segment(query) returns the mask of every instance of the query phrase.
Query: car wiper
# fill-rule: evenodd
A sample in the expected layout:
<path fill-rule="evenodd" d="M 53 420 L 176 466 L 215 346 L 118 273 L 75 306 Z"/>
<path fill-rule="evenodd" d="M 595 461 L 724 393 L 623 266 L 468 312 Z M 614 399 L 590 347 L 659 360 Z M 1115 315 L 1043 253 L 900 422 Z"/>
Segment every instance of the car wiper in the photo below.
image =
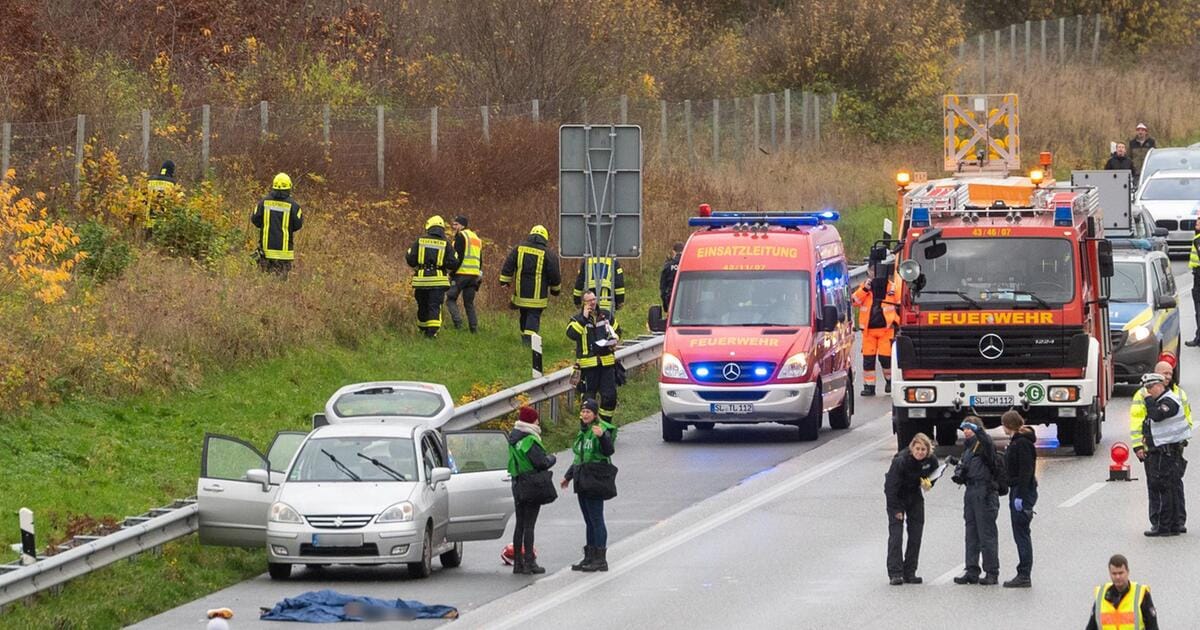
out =
<path fill-rule="evenodd" d="M 387 473 L 398 481 L 407 481 L 403 474 L 401 474 L 375 458 L 367 456 L 360 452 L 359 451 L 356 455 L 368 461 L 385 472 Z"/>
<path fill-rule="evenodd" d="M 1041 298 L 1031 291 L 1021 290 L 1004 290 L 1003 292 L 1011 293 L 1015 295 L 1024 295 L 1030 297 L 1041 305 L 1045 309 L 1051 309 L 1053 308 L 1050 303 Z"/>
<path fill-rule="evenodd" d="M 921 290 L 918 295 L 932 294 L 953 295 L 957 296 L 972 306 L 977 309 L 982 309 L 980 303 L 969 296 L 964 292 L 960 290 Z"/>
<path fill-rule="evenodd" d="M 361 481 L 361 478 L 333 455 L 324 449 L 320 451 L 329 458 L 339 470 L 355 481 Z"/>

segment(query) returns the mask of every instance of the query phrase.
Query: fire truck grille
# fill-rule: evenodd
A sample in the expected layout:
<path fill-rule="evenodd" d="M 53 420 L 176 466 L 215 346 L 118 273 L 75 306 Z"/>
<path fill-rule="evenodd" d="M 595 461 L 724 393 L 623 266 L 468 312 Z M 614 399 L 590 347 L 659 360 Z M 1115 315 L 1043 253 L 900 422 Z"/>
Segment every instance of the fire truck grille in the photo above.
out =
<path fill-rule="evenodd" d="M 909 328 L 902 333 L 913 341 L 914 363 L 900 367 L 941 370 L 998 368 L 1017 369 L 1042 369 L 1068 366 L 1068 349 L 1073 336 L 1083 332 L 1082 327 L 1029 327 L 963 328 L 947 327 Z"/>

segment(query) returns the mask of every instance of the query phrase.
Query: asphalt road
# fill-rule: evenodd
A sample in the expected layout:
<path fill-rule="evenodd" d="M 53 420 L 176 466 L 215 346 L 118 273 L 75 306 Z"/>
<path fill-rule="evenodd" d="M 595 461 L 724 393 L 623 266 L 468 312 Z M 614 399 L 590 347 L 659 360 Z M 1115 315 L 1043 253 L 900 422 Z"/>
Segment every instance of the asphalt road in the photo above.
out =
<path fill-rule="evenodd" d="M 1192 534 L 1166 539 L 1146 539 L 1146 491 L 1141 466 L 1134 463 L 1135 483 L 1106 483 L 1109 445 L 1126 439 L 1130 390 L 1121 390 L 1108 410 L 1103 442 L 1095 457 L 1077 458 L 1057 445 L 1052 428 L 1039 428 L 1039 501 L 1034 522 L 1034 588 L 1026 590 L 954 585 L 949 579 L 961 571 L 963 556 L 962 490 L 945 479 L 928 495 L 921 573 L 927 584 L 889 587 L 884 564 L 886 530 L 881 480 L 894 451 L 886 398 L 860 399 L 851 431 L 823 430 L 818 443 L 785 442 L 791 430 L 780 427 L 720 428 L 709 434 L 690 432 L 682 444 L 666 445 L 659 440 L 657 417 L 623 428 L 618 447 L 620 497 L 608 504 L 611 570 L 604 574 L 574 574 L 565 566 L 577 558 L 584 530 L 573 495 L 544 508 L 538 529 L 538 550 L 550 572 L 538 580 L 512 575 L 497 559 L 504 540 L 468 544 L 462 569 L 436 570 L 427 580 L 408 580 L 403 569 L 336 568 L 319 574 L 300 570 L 292 580 L 278 583 L 262 576 L 142 622 L 138 628 L 203 628 L 203 610 L 222 605 L 235 609 L 235 628 L 279 627 L 257 620 L 258 609 L 308 590 L 331 588 L 342 592 L 454 605 L 464 614 L 455 627 L 593 628 L 760 627 L 817 628 L 913 628 L 1084 627 L 1093 586 L 1106 580 L 1106 559 L 1114 552 L 1128 555 L 1134 579 L 1150 583 L 1165 627 L 1194 627 L 1200 617 L 1200 601 L 1189 586 L 1200 582 L 1200 524 L 1194 521 Z M 1002 505 L 999 521 L 1002 579 L 1013 576 L 1016 557 L 1006 508 Z M 1200 351 L 1185 349 L 1182 369 L 1184 389 L 1200 393 L 1200 370 L 1190 367 Z M 1185 265 L 1177 263 L 1185 338 L 1193 320 Z M 1189 504 L 1200 507 L 1195 471 L 1188 474 Z M 405 627 L 431 627 L 439 622 L 413 622 Z M 998 429 L 992 432 L 1001 446 L 1007 442 Z"/>

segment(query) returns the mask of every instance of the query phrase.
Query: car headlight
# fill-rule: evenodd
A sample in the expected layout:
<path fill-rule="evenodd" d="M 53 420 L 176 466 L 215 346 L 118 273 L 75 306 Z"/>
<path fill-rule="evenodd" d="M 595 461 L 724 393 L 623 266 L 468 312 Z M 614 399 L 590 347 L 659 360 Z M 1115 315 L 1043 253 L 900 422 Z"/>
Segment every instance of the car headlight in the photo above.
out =
<path fill-rule="evenodd" d="M 672 378 L 681 379 L 688 378 L 683 366 L 679 359 L 668 353 L 663 353 L 662 358 L 661 375 L 666 378 Z"/>
<path fill-rule="evenodd" d="M 1143 340 L 1151 336 L 1151 331 L 1147 326 L 1141 325 L 1131 329 L 1128 334 L 1128 343 L 1135 343 Z"/>
<path fill-rule="evenodd" d="M 787 378 L 800 378 L 806 374 L 808 367 L 808 358 L 806 353 L 801 353 L 792 356 L 787 359 L 781 369 L 778 378 L 786 379 Z"/>
<path fill-rule="evenodd" d="M 303 521 L 299 514 L 290 506 L 282 502 L 276 502 L 271 505 L 269 513 L 269 521 L 280 523 L 303 524 Z"/>
<path fill-rule="evenodd" d="M 386 509 L 376 520 L 377 523 L 386 523 L 409 522 L 413 520 L 414 516 L 414 507 L 412 503 L 405 501 L 396 504 Z"/>

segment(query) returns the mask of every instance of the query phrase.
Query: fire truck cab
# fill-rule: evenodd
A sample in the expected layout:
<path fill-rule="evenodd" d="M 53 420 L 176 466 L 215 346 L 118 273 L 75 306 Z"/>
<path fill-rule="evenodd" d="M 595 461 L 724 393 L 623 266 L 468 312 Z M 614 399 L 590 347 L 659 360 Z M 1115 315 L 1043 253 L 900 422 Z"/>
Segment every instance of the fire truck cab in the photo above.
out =
<path fill-rule="evenodd" d="M 772 422 L 795 426 L 801 440 L 816 440 L 826 411 L 833 429 L 848 429 L 853 412 L 852 348 L 854 336 L 849 301 L 848 268 L 841 238 L 835 226 L 837 212 L 815 213 L 716 213 L 691 219 L 688 224 L 701 229 L 689 237 L 682 255 L 669 308 L 659 387 L 664 441 L 679 441 L 688 425 L 707 430 L 715 425 Z"/>

